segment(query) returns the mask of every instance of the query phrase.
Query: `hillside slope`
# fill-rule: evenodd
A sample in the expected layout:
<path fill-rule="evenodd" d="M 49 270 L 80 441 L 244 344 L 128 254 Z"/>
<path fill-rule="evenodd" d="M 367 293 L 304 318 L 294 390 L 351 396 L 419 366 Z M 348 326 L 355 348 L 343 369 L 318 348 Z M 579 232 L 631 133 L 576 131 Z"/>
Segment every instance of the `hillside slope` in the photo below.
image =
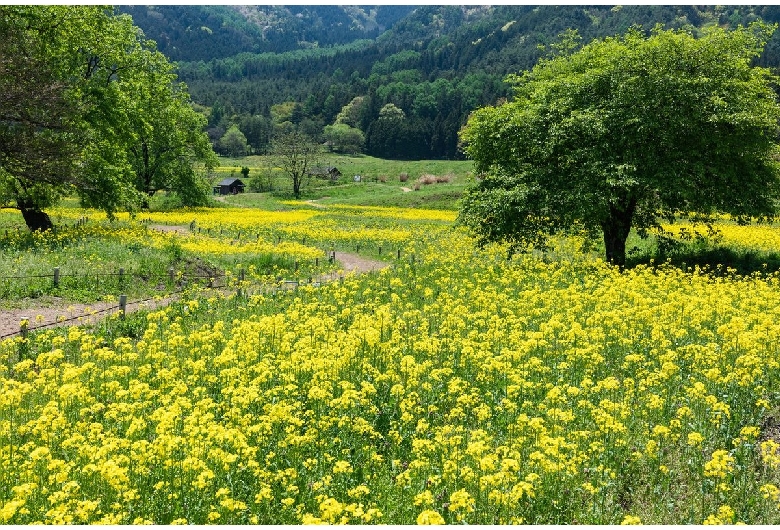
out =
<path fill-rule="evenodd" d="M 157 42 L 160 50 L 174 61 L 194 61 L 228 57 L 244 52 L 262 53 L 269 52 L 277 53 L 315 46 L 329 46 L 348 43 L 359 39 L 374 38 L 401 18 L 413 10 L 415 6 L 337 6 L 333 5 L 261 6 L 150 6 L 134 5 L 117 7 L 119 12 L 130 14 L 137 25 L 143 29 L 147 37 Z"/>
<path fill-rule="evenodd" d="M 360 131 L 365 152 L 375 156 L 395 158 L 459 158 L 457 133 L 471 111 L 512 95 L 503 80 L 507 74 L 529 69 L 548 52 L 563 31 L 574 27 L 585 41 L 623 33 L 636 25 L 648 32 L 659 23 L 666 28 L 690 27 L 703 32 L 709 26 L 735 27 L 760 19 L 773 23 L 780 21 L 780 6 L 555 6 L 501 5 L 489 6 L 135 6 L 123 8 L 169 57 L 180 61 L 180 76 L 209 118 L 209 132 L 218 149 L 221 136 L 235 124 L 246 137 L 252 152 L 264 152 L 277 128 L 285 122 L 326 143 L 325 128 L 339 120 Z M 780 35 L 775 34 L 758 63 L 773 67 L 780 65 Z M 382 109 L 389 105 L 397 121 L 380 120 Z"/>

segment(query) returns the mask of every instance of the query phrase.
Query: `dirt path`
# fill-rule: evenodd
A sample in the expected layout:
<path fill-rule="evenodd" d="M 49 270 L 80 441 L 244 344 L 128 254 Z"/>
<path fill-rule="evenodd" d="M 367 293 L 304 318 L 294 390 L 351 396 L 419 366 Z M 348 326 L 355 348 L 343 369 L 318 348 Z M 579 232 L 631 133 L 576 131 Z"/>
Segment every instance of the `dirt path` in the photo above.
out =
<path fill-rule="evenodd" d="M 336 261 L 341 264 L 345 272 L 353 272 L 362 273 L 376 271 L 389 266 L 386 262 L 368 259 L 358 255 L 349 253 L 336 252 Z"/>
<path fill-rule="evenodd" d="M 44 302 L 28 300 L 25 308 L 17 309 L 0 310 L 0 340 L 16 335 L 20 332 L 20 322 L 24 319 L 29 320 L 29 329 L 34 330 L 38 328 L 46 329 L 59 326 L 94 324 L 119 310 L 117 302 L 97 302 L 90 304 L 66 303 L 57 297 Z M 369 259 L 355 254 L 336 252 L 336 260 L 345 272 L 365 273 L 379 270 L 390 265 L 388 263 Z M 179 295 L 168 295 L 158 299 L 140 302 L 127 301 L 126 313 L 141 310 L 151 310 L 166 306 L 177 299 Z M 185 234 L 190 232 L 186 227 L 156 225 L 149 228 L 176 232 Z M 339 277 L 335 272 L 322 277 L 326 281 L 334 280 Z"/>
<path fill-rule="evenodd" d="M 186 235 L 192 233 L 188 228 L 184 226 L 164 225 L 149 225 L 149 228 L 152 229 L 164 232 L 174 232 L 181 235 Z"/>
<path fill-rule="evenodd" d="M 60 301 L 54 300 L 50 306 L 31 307 L 23 309 L 0 310 L 0 340 L 17 334 L 20 330 L 20 322 L 26 318 L 29 323 L 29 330 L 62 326 L 93 324 L 120 310 L 117 302 L 97 302 L 90 304 L 73 303 L 67 305 Z M 179 297 L 175 296 L 167 296 L 159 299 L 140 302 L 134 302 L 128 301 L 126 311 L 128 313 L 143 309 L 151 310 L 166 306 Z"/>

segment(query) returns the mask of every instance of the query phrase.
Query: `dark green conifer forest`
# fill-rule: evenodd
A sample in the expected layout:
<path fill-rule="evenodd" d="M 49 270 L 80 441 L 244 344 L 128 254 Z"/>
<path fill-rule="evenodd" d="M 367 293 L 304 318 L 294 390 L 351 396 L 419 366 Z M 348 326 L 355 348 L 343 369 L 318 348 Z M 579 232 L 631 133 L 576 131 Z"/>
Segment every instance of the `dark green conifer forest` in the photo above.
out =
<path fill-rule="evenodd" d="M 236 128 L 246 137 L 250 153 L 266 153 L 275 134 L 294 129 L 337 151 L 343 143 L 329 141 L 334 125 L 344 124 L 353 130 L 351 138 L 362 138 L 361 150 L 373 156 L 398 159 L 461 158 L 457 134 L 473 110 L 511 96 L 505 76 L 532 68 L 540 58 L 553 54 L 561 33 L 576 28 L 584 43 L 598 37 L 622 34 L 635 25 L 648 34 L 658 23 L 667 29 L 691 27 L 697 35 L 715 26 L 733 29 L 759 19 L 772 23 L 780 21 L 779 6 L 529 6 L 301 6 L 120 6 L 171 61 L 177 61 L 179 76 L 208 121 L 207 130 L 216 150 L 221 153 L 224 135 Z M 763 66 L 780 66 L 780 38 L 776 33 L 757 62 Z M 382 112 L 389 104 L 400 111 L 388 116 Z"/>

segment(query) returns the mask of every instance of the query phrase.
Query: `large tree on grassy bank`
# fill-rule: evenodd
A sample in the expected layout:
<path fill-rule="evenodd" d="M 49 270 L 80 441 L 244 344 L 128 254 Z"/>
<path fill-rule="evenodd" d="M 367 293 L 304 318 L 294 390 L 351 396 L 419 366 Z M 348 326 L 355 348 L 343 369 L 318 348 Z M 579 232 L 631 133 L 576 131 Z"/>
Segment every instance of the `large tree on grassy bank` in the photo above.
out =
<path fill-rule="evenodd" d="M 174 191 L 191 204 L 204 203 L 209 195 L 204 176 L 193 171 L 194 161 L 207 167 L 217 162 L 203 129 L 204 122 L 191 107 L 184 86 L 174 84 L 173 67 L 127 16 L 115 16 L 111 8 L 91 6 L 1 6 L 0 11 L 0 204 L 19 207 L 30 230 L 51 229 L 52 223 L 44 210 L 66 194 L 80 194 L 83 204 L 104 209 L 109 216 L 121 209 L 131 210 L 143 205 L 148 195 L 159 189 Z"/>
<path fill-rule="evenodd" d="M 574 52 L 576 36 L 568 33 L 558 55 L 541 61 L 532 70 L 510 78 L 516 92 L 511 102 L 475 111 L 460 134 L 467 153 L 483 178 L 468 190 L 462 199 L 459 221 L 474 232 L 480 243 L 507 241 L 513 250 L 528 245 L 542 246 L 549 235 L 583 229 L 593 236 L 602 233 L 608 261 L 621 266 L 625 263 L 625 243 L 632 227 L 642 234 L 679 212 L 728 213 L 743 217 L 773 216 L 780 191 L 777 138 L 780 109 L 772 85 L 776 79 L 768 70 L 751 66 L 775 28 L 759 23 L 729 32 L 715 27 L 698 39 L 684 31 L 664 31 L 657 27 L 648 38 L 635 28 L 624 36 L 597 40 Z"/>
<path fill-rule="evenodd" d="M 51 45 L 59 32 L 55 24 L 32 7 L 0 7 L 0 205 L 12 204 L 20 210 L 28 226 L 36 228 L 49 228 L 52 222 L 42 209 L 53 204 L 59 196 L 70 191 L 77 180 L 78 168 L 77 161 L 88 140 L 86 132 L 81 126 L 82 120 L 77 97 L 73 92 Z"/>

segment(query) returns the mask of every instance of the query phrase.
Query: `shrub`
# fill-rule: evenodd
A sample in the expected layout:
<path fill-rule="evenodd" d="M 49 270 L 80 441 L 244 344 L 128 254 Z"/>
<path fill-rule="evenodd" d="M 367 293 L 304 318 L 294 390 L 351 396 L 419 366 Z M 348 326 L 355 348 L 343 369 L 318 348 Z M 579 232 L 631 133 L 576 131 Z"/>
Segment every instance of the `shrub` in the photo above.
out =
<path fill-rule="evenodd" d="M 422 175 L 418 178 L 417 182 L 422 185 L 428 185 L 436 183 L 438 177 L 435 175 L 429 174 L 426 174 Z"/>

